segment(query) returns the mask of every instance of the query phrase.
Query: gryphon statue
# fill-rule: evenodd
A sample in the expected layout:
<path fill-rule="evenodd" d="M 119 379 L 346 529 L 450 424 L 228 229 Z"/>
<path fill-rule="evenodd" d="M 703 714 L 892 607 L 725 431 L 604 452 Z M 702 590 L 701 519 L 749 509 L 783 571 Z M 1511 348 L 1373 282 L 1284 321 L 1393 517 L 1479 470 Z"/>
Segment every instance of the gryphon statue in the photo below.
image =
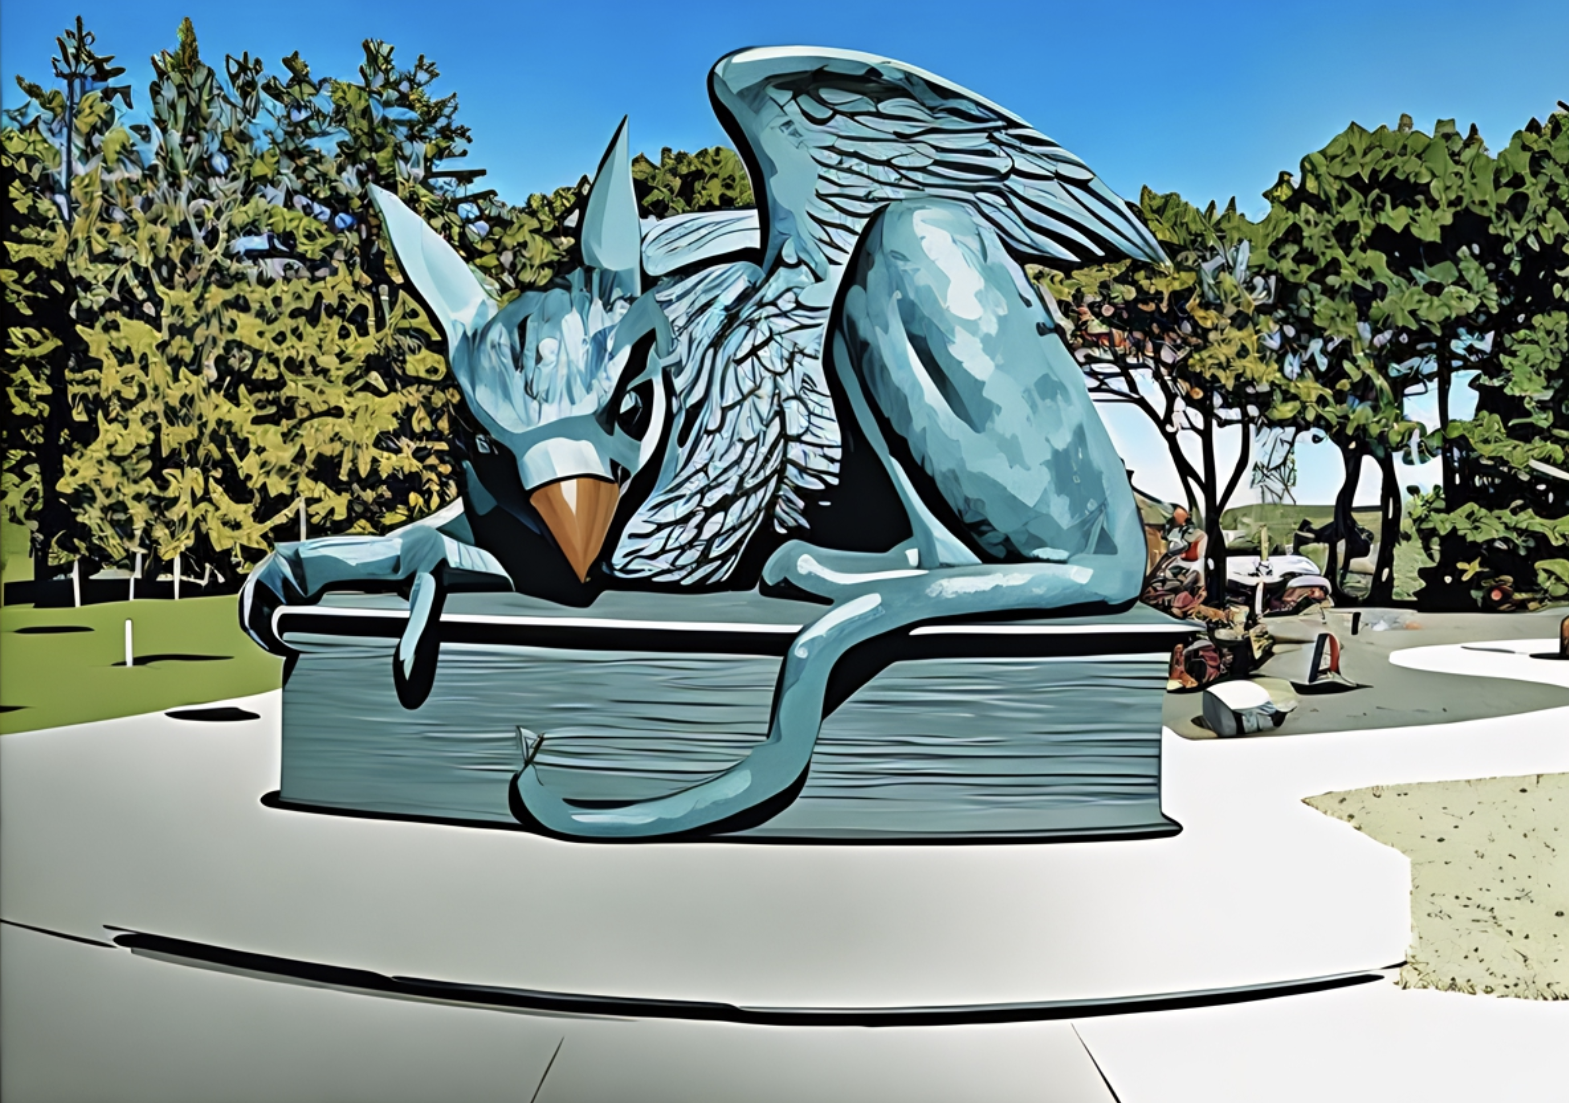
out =
<path fill-rule="evenodd" d="M 452 370 L 480 430 L 464 443 L 462 502 L 384 537 L 339 537 L 282 545 L 250 576 L 241 599 L 241 623 L 261 645 L 284 653 L 271 614 L 340 586 L 406 591 L 410 616 L 393 658 L 395 688 L 405 707 L 418 707 L 434 679 L 442 604 L 447 592 L 509 589 L 581 606 L 606 587 L 679 591 L 764 588 L 830 604 L 799 633 L 782 666 L 767 738 L 731 769 L 667 797 L 588 809 L 561 798 L 527 764 L 515 781 L 517 801 L 549 832 L 621 839 L 687 832 L 715 825 L 789 791 L 804 777 L 817 739 L 830 672 L 851 647 L 878 636 L 942 618 L 1118 610 L 1135 600 L 1142 581 L 1146 545 L 1125 469 L 1092 404 L 1078 368 L 1020 265 L 1165 259 L 1152 235 L 1081 161 L 1005 110 L 924 71 L 869 55 L 829 49 L 774 48 L 742 50 L 719 61 L 708 79 L 713 106 L 746 162 L 760 208 L 638 221 L 623 121 L 592 183 L 579 236 L 584 267 L 553 286 L 498 307 L 450 246 L 388 192 L 373 192 L 402 270 L 446 333 Z"/>

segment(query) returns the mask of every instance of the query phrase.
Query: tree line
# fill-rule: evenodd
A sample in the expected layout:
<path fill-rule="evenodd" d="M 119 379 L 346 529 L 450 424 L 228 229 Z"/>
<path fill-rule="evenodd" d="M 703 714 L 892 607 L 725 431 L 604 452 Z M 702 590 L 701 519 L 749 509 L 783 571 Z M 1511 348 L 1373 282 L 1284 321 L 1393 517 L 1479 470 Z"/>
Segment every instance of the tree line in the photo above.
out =
<path fill-rule="evenodd" d="M 438 68 L 423 56 L 406 65 L 385 42 L 368 41 L 354 78 L 319 78 L 296 52 L 273 74 L 249 54 L 209 65 L 187 18 L 174 48 L 156 55 L 142 122 L 133 112 L 133 91 L 79 20 L 60 37 L 53 87 L 19 79 L 28 102 L 7 115 L 3 136 L 6 370 L 2 504 L 7 521 L 29 526 L 38 576 L 83 559 L 91 567 L 167 566 L 181 555 L 187 576 L 220 576 L 231 583 L 278 541 L 298 536 L 377 531 L 435 511 L 457 492 L 449 441 L 463 408 L 438 335 L 385 252 L 366 186 L 390 189 L 455 244 L 503 302 L 576 263 L 575 225 L 586 197 L 586 181 L 513 205 L 476 185 L 484 171 L 464 166 L 470 132 L 457 121 L 457 97 L 433 94 Z M 733 151 L 716 149 L 637 159 L 633 171 L 643 212 L 656 216 L 752 202 L 744 170 Z"/>
<path fill-rule="evenodd" d="M 1144 190 L 1138 206 L 1174 262 L 1164 269 L 1127 262 L 1071 272 L 1036 274 L 1062 311 L 1096 397 L 1135 405 L 1161 430 L 1195 515 L 1205 518 L 1212 596 L 1225 584 L 1222 514 L 1249 468 L 1253 439 L 1310 434 L 1333 443 L 1345 464 L 1333 522 L 1318 536 L 1330 545 L 1329 578 L 1339 588 L 1336 545 L 1355 529 L 1351 513 L 1365 458 L 1379 471 L 1379 533 L 1369 602 L 1390 603 L 1403 516 L 1434 562 L 1423 570 L 1419 601 L 1429 609 L 1518 608 L 1569 597 L 1569 239 L 1569 110 L 1563 103 L 1544 121 L 1532 120 L 1495 156 L 1473 127 L 1463 135 L 1450 120 L 1421 132 L 1410 118 L 1370 131 L 1353 124 L 1263 193 L 1270 209 L 1256 222 L 1229 205 L 1199 208 L 1177 196 Z M 1441 483 L 1423 494 L 1403 485 L 1400 459 L 1441 461 Z M 1234 427 L 1244 427 L 1242 454 L 1229 466 L 1218 461 L 1217 438 Z M 1426 426 L 1409 416 L 1413 400 L 1430 393 L 1437 403 L 1437 425 Z M 1456 416 L 1459 386 L 1475 391 L 1465 417 Z"/>
<path fill-rule="evenodd" d="M 233 583 L 278 540 L 380 530 L 436 510 L 456 494 L 453 430 L 466 416 L 439 338 L 384 249 L 366 185 L 391 189 L 454 244 L 502 302 L 574 266 L 586 180 L 514 205 L 482 186 L 454 95 L 436 95 L 437 66 L 371 40 L 353 77 L 319 77 L 296 52 L 275 73 L 247 53 L 209 64 L 187 19 L 140 99 L 79 20 L 61 36 L 50 82 L 18 81 L 27 99 L 3 124 L 5 401 L 0 509 L 30 530 L 36 572 L 185 561 L 185 573 Z M 1245 480 L 1269 479 L 1303 433 L 1333 441 L 1346 468 L 1327 542 L 1348 536 L 1364 457 L 1380 471 L 1380 548 L 1369 600 L 1392 599 L 1394 548 L 1408 526 L 1433 557 L 1419 597 L 1433 607 L 1526 604 L 1569 597 L 1569 393 L 1569 115 L 1562 109 L 1523 127 L 1498 154 L 1452 124 L 1348 129 L 1274 183 L 1262 218 L 1144 190 L 1137 206 L 1172 258 L 1165 268 L 1125 262 L 1065 272 L 1032 269 L 1100 401 L 1132 404 L 1162 432 L 1192 512 L 1206 524 L 1212 584 L 1226 577 L 1220 517 Z M 746 173 L 734 151 L 717 148 L 633 162 L 639 207 L 654 216 L 752 204 Z M 1416 496 L 1402 486 L 1401 459 L 1441 461 L 1442 485 Z M 1436 395 L 1438 425 L 1422 426 L 1407 411 L 1423 393 Z M 1474 413 L 1451 417 L 1458 386 L 1475 391 Z M 1220 460 L 1227 432 L 1244 441 L 1236 460 Z"/>

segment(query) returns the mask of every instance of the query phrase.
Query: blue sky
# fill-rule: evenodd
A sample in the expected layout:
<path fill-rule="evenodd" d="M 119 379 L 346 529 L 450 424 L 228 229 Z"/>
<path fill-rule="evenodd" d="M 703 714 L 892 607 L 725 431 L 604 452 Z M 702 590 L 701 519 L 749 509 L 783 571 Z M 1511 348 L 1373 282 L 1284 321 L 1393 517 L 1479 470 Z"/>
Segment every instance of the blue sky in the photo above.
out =
<path fill-rule="evenodd" d="M 1118 191 L 1132 198 L 1144 184 L 1200 202 L 1237 196 L 1245 211 L 1263 211 L 1259 193 L 1353 120 L 1371 128 L 1409 113 L 1424 128 L 1440 117 L 1476 124 L 1495 149 L 1530 118 L 1569 98 L 1569 2 L 1463 2 L 1121 3 L 852 2 L 676 2 L 424 3 L 272 0 L 265 4 L 82 0 L 75 4 L 8 0 L 0 9 L 0 59 L 7 107 L 18 101 L 15 74 L 45 79 L 56 35 L 80 12 L 98 36 L 98 47 L 128 66 L 138 106 L 145 106 L 150 54 L 173 46 L 180 17 L 193 17 L 204 56 L 217 67 L 224 53 L 248 51 L 279 71 L 278 59 L 298 49 L 318 75 L 353 74 L 364 37 L 385 38 L 408 60 L 424 52 L 444 73 L 437 91 L 459 93 L 462 119 L 475 133 L 469 164 L 490 170 L 484 182 L 514 202 L 592 171 L 622 114 L 630 114 L 632 146 L 656 156 L 662 146 L 693 149 L 725 140 L 706 102 L 706 70 L 721 54 L 748 44 L 822 44 L 881 53 L 931 70 L 1012 109 L 1081 157 Z M 1175 496 L 1175 485 L 1157 470 L 1163 453 L 1135 421 L 1108 417 L 1127 454 L 1147 457 L 1140 481 Z M 1340 469 L 1333 455 L 1303 454 L 1300 501 L 1331 497 Z"/>
<path fill-rule="evenodd" d="M 491 170 L 486 182 L 510 199 L 573 181 L 593 168 L 621 115 L 630 113 L 635 148 L 697 147 L 724 140 L 707 104 L 704 79 L 712 60 L 741 45 L 793 43 L 834 45 L 879 52 L 932 70 L 1011 108 L 1080 156 L 1125 195 L 1145 184 L 1200 200 L 1237 195 L 1246 208 L 1262 209 L 1259 192 L 1352 120 L 1374 127 L 1408 112 L 1423 126 L 1440 117 L 1476 123 L 1493 146 L 1569 93 L 1569 3 L 1380 3 L 1060 3 L 788 2 L 474 3 L 269 0 L 266 4 L 10 0 L 0 7 L 0 56 L 6 104 L 16 104 L 15 74 L 45 77 L 54 37 L 78 13 L 130 70 L 143 104 L 151 52 L 173 46 L 179 17 L 191 14 L 209 61 L 247 49 L 272 65 L 297 48 L 319 74 L 352 73 L 364 37 L 382 37 L 410 56 L 423 52 L 442 68 L 444 90 L 457 92 L 475 139 L 470 161 Z"/>

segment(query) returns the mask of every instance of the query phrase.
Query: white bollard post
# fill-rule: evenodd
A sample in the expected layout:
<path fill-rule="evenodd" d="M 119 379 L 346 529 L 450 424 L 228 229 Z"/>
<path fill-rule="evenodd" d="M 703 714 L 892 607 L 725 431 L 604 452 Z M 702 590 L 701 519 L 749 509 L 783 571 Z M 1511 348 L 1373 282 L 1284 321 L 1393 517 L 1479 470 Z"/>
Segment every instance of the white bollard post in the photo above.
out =
<path fill-rule="evenodd" d="M 142 568 L 142 553 L 137 552 L 135 556 L 134 565 L 129 582 L 129 593 L 128 600 L 135 601 L 136 580 L 141 576 Z"/>
<path fill-rule="evenodd" d="M 173 569 L 173 599 L 177 601 L 180 599 L 181 579 L 181 554 L 178 552 L 174 558 Z"/>
<path fill-rule="evenodd" d="M 306 501 L 303 495 L 299 498 L 299 539 L 302 543 L 307 541 L 307 514 Z"/>
<path fill-rule="evenodd" d="M 127 618 L 124 623 L 124 666 L 130 669 L 134 664 L 133 631 L 133 619 Z"/>
<path fill-rule="evenodd" d="M 80 564 L 80 560 L 73 560 L 72 576 L 73 598 L 74 607 L 81 608 Z"/>

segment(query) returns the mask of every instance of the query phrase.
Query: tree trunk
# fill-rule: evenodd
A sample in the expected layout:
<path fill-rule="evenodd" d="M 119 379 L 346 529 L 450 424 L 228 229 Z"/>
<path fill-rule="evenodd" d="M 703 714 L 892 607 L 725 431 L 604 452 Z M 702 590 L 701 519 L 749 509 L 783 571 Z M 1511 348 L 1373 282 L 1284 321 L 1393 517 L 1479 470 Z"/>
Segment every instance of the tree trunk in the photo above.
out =
<path fill-rule="evenodd" d="M 1423 588 L 1424 605 L 1436 609 L 1457 610 L 1475 608 L 1468 587 L 1460 583 L 1458 564 L 1467 552 L 1467 541 L 1457 532 L 1448 532 L 1438 538 L 1435 567 L 1427 569 L 1429 577 Z M 1448 356 L 1440 356 L 1439 363 L 1437 397 L 1441 433 L 1440 454 L 1444 510 L 1453 514 L 1470 496 L 1457 468 L 1456 453 L 1450 446 L 1447 435 L 1450 420 L 1450 401 L 1452 366 Z"/>
<path fill-rule="evenodd" d="M 1440 435 L 1441 484 L 1444 496 L 1445 508 L 1452 511 L 1458 507 L 1457 488 L 1452 454 L 1447 435 L 1450 422 L 1450 397 L 1452 366 L 1448 358 L 1440 356 L 1437 380 L 1437 394 Z"/>
<path fill-rule="evenodd" d="M 75 515 L 58 490 L 64 475 L 64 459 L 76 436 L 70 407 L 69 380 L 77 363 L 78 349 L 85 344 L 75 328 L 76 287 L 70 265 L 73 218 L 71 187 L 74 179 L 74 129 L 78 76 L 67 76 L 61 189 L 64 200 L 63 219 L 67 240 L 65 257 L 61 264 L 61 294 L 49 301 L 50 309 L 39 312 L 45 331 L 53 334 L 62 342 L 49 354 L 48 373 L 49 397 L 37 455 L 39 475 L 39 504 L 33 550 L 35 590 L 39 599 L 34 604 L 64 604 L 63 597 L 49 594 L 41 583 L 57 576 L 48 561 L 60 536 L 75 529 Z"/>
<path fill-rule="evenodd" d="M 1367 602 L 1374 605 L 1389 605 L 1394 599 L 1394 566 L 1395 552 L 1401 534 L 1402 500 L 1394 454 L 1386 447 L 1375 450 L 1375 458 L 1381 471 L 1380 531 L 1378 552 L 1374 566 L 1374 575 Z"/>
<path fill-rule="evenodd" d="M 53 301 L 47 314 L 41 314 L 40 320 L 62 340 L 49 354 L 47 411 L 43 420 L 37 454 L 39 489 L 37 526 L 32 547 L 35 583 L 59 577 L 60 569 L 50 565 L 49 560 L 59 537 L 73 530 L 74 515 L 58 489 L 64 475 L 64 461 L 72 435 L 68 387 L 77 340 L 69 303 L 72 292 L 69 282 L 64 296 Z M 40 588 L 41 604 L 66 604 L 65 595 L 47 596 Z"/>
<path fill-rule="evenodd" d="M 1356 528 L 1352 512 L 1359 483 L 1362 463 L 1362 451 L 1357 442 L 1353 440 L 1348 442 L 1336 442 L 1340 449 L 1345 471 L 1341 487 L 1336 498 L 1333 518 L 1328 529 L 1328 549 L 1325 574 L 1331 584 L 1332 596 L 1338 604 L 1348 600 L 1341 584 L 1345 564 L 1341 562 L 1340 551 L 1341 540 L 1348 543 Z"/>
<path fill-rule="evenodd" d="M 1221 522 L 1221 511 L 1212 491 L 1205 490 L 1204 519 L 1205 543 L 1204 548 L 1205 576 L 1205 604 L 1215 608 L 1225 609 L 1227 601 L 1227 550 Z"/>
<path fill-rule="evenodd" d="M 1205 537 L 1203 552 L 1205 571 L 1205 604 L 1215 608 L 1225 608 L 1227 597 L 1227 553 L 1222 527 L 1221 504 L 1217 497 L 1218 472 L 1215 458 L 1214 437 L 1215 421 L 1206 409 L 1202 429 L 1203 485 L 1201 489 L 1203 500 L 1203 518 Z"/>

